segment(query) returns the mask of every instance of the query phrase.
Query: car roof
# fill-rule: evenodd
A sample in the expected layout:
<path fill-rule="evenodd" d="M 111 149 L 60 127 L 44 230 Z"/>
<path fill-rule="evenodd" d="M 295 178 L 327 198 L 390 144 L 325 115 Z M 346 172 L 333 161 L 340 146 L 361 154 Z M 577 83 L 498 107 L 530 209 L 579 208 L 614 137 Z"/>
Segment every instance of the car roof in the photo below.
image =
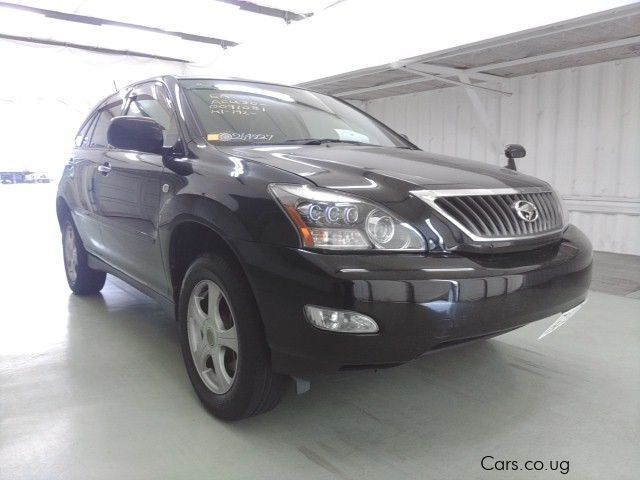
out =
<path fill-rule="evenodd" d="M 137 81 L 119 90 L 121 91 L 128 89 L 140 84 L 152 81 L 162 81 L 166 82 L 168 80 L 176 82 L 183 80 L 203 80 L 226 81 L 230 81 L 244 83 L 258 84 L 289 88 L 293 88 L 308 91 L 313 91 L 306 88 L 296 86 L 263 81 L 243 78 L 218 76 L 209 77 L 203 76 L 188 76 L 166 75 L 161 75 L 159 76 L 153 77 Z"/>

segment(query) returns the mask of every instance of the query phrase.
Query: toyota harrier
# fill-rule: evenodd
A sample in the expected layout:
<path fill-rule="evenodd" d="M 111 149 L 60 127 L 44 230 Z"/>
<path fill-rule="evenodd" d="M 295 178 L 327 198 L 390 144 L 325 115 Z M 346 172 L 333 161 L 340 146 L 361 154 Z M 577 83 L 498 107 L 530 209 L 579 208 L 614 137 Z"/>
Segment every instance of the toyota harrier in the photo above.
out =
<path fill-rule="evenodd" d="M 397 365 L 434 350 L 507 332 L 525 324 L 573 309 L 585 301 L 591 273 L 591 246 L 586 236 L 569 223 L 558 194 L 547 183 L 517 171 L 512 157 L 505 168 L 425 152 L 378 121 L 340 99 L 303 89 L 255 82 L 165 76 L 133 84 L 100 102 L 78 131 L 73 152 L 59 185 L 57 204 L 67 279 L 72 292 L 81 295 L 98 293 L 108 272 L 157 300 L 178 321 L 185 368 L 201 402 L 219 418 L 236 419 L 267 411 L 278 403 L 291 377 L 300 379 L 311 373 Z M 507 156 L 522 157 L 521 148 L 511 146 Z"/>

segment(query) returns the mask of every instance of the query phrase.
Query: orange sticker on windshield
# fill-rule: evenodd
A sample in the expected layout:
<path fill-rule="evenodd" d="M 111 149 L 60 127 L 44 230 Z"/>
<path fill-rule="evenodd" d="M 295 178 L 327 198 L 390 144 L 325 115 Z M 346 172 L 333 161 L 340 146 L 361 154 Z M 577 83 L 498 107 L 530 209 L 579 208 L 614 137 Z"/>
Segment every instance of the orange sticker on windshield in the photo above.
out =
<path fill-rule="evenodd" d="M 245 142 L 254 141 L 269 141 L 273 139 L 274 135 L 272 134 L 259 133 L 243 132 L 220 132 L 222 133 L 208 134 L 206 139 L 211 142 L 218 142 L 241 141 Z"/>

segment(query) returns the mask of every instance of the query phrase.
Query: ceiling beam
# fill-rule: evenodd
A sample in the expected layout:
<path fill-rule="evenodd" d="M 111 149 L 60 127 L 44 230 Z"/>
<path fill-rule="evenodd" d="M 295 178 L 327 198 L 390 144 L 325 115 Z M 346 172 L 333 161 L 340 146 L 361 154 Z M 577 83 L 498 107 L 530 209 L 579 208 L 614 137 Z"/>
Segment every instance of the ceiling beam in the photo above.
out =
<path fill-rule="evenodd" d="M 505 77 L 478 72 L 469 72 L 468 70 L 441 65 L 424 63 L 401 63 L 401 66 L 409 67 L 413 70 L 439 75 L 458 76 L 461 74 L 466 74 L 469 78 L 484 82 L 501 82 L 505 80 Z"/>
<path fill-rule="evenodd" d="M 0 33 L 0 39 L 40 44 L 65 47 L 105 54 L 118 55 L 122 55 L 163 60 L 184 63 L 191 63 L 190 61 L 183 59 L 158 55 L 130 50 L 122 50 L 99 47 L 82 44 L 72 43 L 48 39 L 11 35 Z"/>
<path fill-rule="evenodd" d="M 333 82 L 345 80 L 350 80 L 387 71 L 389 68 L 387 64 L 374 67 L 370 67 L 358 70 L 321 78 L 312 80 L 298 84 L 298 86 L 306 88 L 312 88 L 317 85 L 322 86 L 328 82 Z"/>
<path fill-rule="evenodd" d="M 331 94 L 338 97 L 348 97 L 354 95 L 375 91 L 383 89 L 400 87 L 417 83 L 424 83 L 436 80 L 422 77 L 420 78 L 416 78 L 384 84 L 347 91 L 335 93 Z"/>
<path fill-rule="evenodd" d="M 349 80 L 384 72 L 401 67 L 407 66 L 425 73 L 444 74 L 452 76 L 457 76 L 461 73 L 465 73 L 476 80 L 488 82 L 496 82 L 505 81 L 504 77 L 482 73 L 470 72 L 467 70 L 440 65 L 422 63 L 404 60 L 402 60 L 388 64 L 346 73 L 304 82 L 299 85 L 308 88 L 312 88 L 316 85 L 320 86 L 328 80 L 332 81 Z M 414 83 L 424 81 L 421 79 L 416 79 Z"/>
<path fill-rule="evenodd" d="M 407 67 L 399 67 L 399 69 L 417 75 L 435 79 L 458 86 L 462 86 L 473 89 L 478 89 L 490 92 L 495 93 L 506 95 L 511 95 L 511 93 L 504 91 L 479 85 L 470 83 L 468 75 L 464 75 L 464 70 L 459 73 L 460 78 L 463 74 L 466 81 L 460 81 L 440 76 L 433 74 L 420 71 Z"/>
<path fill-rule="evenodd" d="M 176 31 L 172 31 L 159 28 L 117 21 L 96 17 L 63 12 L 0 1 L 0 7 L 9 8 L 43 15 L 48 18 L 78 23 L 100 26 L 113 26 L 124 27 L 144 31 L 163 34 L 177 37 L 185 40 L 209 44 L 215 44 L 224 48 L 236 46 L 239 43 L 228 40 Z"/>
<path fill-rule="evenodd" d="M 393 68 L 411 73 L 420 77 L 368 87 L 332 94 L 338 97 L 347 97 L 360 94 L 384 89 L 400 87 L 417 83 L 433 81 L 438 81 L 464 87 L 479 89 L 495 93 L 506 95 L 511 95 L 511 93 L 478 85 L 455 80 L 433 74 L 415 70 L 411 68 L 401 66 L 393 67 Z M 464 70 L 461 70 L 459 75 L 464 74 Z M 503 80 L 502 77 L 495 77 Z"/>
<path fill-rule="evenodd" d="M 215 0 L 220 2 L 237 6 L 242 10 L 258 14 L 280 18 L 282 18 L 288 25 L 292 21 L 299 21 L 307 18 L 313 16 L 313 13 L 308 13 L 302 14 L 289 11 L 261 5 L 253 2 L 241 0 Z"/>
<path fill-rule="evenodd" d="M 598 43 L 582 47 L 558 51 L 502 62 L 481 66 L 474 67 L 466 70 L 470 75 L 473 72 L 484 72 L 506 68 L 548 60 L 569 56 L 587 53 L 636 44 L 640 44 L 640 36 L 635 36 L 622 39 Z"/>
<path fill-rule="evenodd" d="M 476 91 L 471 88 L 463 88 L 480 122 L 487 132 L 490 142 L 494 149 L 495 153 L 499 156 L 503 153 L 504 145 L 501 138 L 500 129 L 494 123 L 490 117 Z M 466 75 L 461 73 L 458 78 L 464 83 L 470 84 L 470 78 Z"/>

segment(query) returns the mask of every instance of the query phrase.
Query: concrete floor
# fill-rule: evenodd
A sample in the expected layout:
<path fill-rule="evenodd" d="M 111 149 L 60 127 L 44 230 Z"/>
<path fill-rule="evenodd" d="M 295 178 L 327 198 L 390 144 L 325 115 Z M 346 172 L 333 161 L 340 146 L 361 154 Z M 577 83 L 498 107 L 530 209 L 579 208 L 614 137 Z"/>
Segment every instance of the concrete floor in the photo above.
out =
<path fill-rule="evenodd" d="M 147 479 L 179 478 L 256 479 L 562 478 L 559 471 L 526 472 L 483 471 L 480 460 L 489 454 L 499 460 L 569 461 L 571 479 L 640 479 L 640 300 L 629 295 L 628 281 L 619 296 L 594 291 L 587 306 L 564 326 L 538 342 L 537 337 L 553 320 L 548 319 L 495 339 L 428 356 L 401 367 L 380 371 L 353 372 L 313 379 L 311 392 L 299 397 L 291 391 L 278 408 L 271 413 L 234 424 L 222 423 L 204 412 L 193 393 L 182 364 L 175 325 L 152 301 L 118 281 L 110 280 L 100 296 L 93 298 L 72 297 L 65 283 L 53 207 L 54 188 L 46 185 L 0 186 L 0 266 L 0 478 L 5 479 Z M 624 273 L 637 283 L 640 268 Z M 637 259 L 623 259 L 624 266 Z"/>

